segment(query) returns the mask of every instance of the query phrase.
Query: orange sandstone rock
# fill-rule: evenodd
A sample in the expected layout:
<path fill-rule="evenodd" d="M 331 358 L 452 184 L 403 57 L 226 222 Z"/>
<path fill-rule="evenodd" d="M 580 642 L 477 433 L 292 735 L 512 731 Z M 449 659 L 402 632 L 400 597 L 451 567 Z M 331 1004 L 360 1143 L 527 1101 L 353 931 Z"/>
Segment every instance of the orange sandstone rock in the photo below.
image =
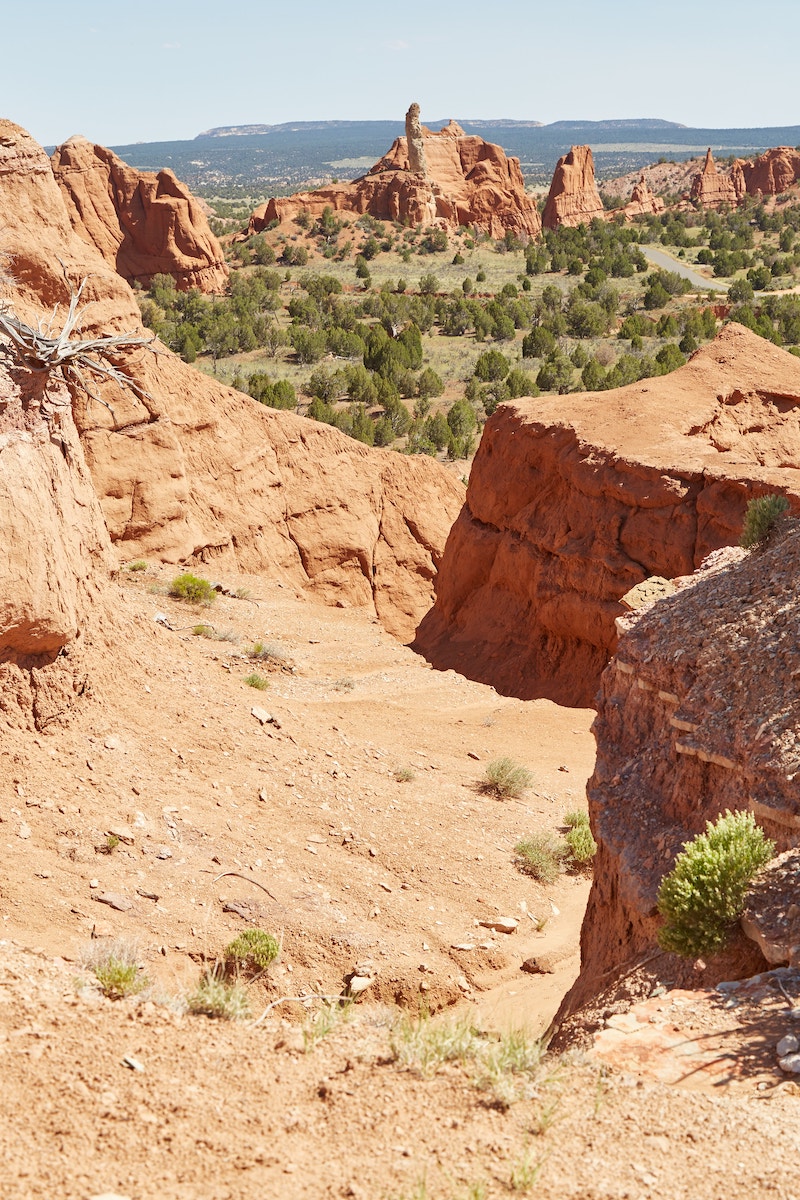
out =
<path fill-rule="evenodd" d="M 602 219 L 606 216 L 596 185 L 592 150 L 587 146 L 573 146 L 568 154 L 559 158 L 554 174 L 543 218 L 543 226 L 547 229 L 557 229 L 560 225 L 575 226 L 586 224 L 595 217 Z"/>
<path fill-rule="evenodd" d="M 128 281 L 149 285 L 154 275 L 161 273 L 173 276 L 181 291 L 194 287 L 206 293 L 224 291 L 229 273 L 219 244 L 199 203 L 169 169 L 156 174 L 132 169 L 109 150 L 76 135 L 56 149 L 52 157 L 53 170 L 64 197 L 72 227 L 79 236 L 99 250 L 104 259 Z"/>
<path fill-rule="evenodd" d="M 463 500 L 463 488 L 439 463 L 368 448 L 323 424 L 270 409 L 196 371 L 162 347 L 157 356 L 142 350 L 121 355 L 121 364 L 147 395 L 137 396 L 110 383 L 99 388 L 111 412 L 82 393 L 72 398 L 72 411 L 93 486 L 110 537 L 122 558 L 147 557 L 208 564 L 207 569 L 264 573 L 328 601 L 371 606 L 391 633 L 408 639 L 432 600 L 433 582 L 448 531 Z M 19 127 L 4 121 L 0 125 L 0 223 L 18 283 L 11 298 L 20 317 L 33 323 L 68 298 L 61 262 L 73 281 L 88 276 L 84 330 L 89 334 L 141 329 L 133 292 L 96 249 L 73 232 L 64 199 L 44 151 Z M 54 600 L 50 608 L 64 608 L 63 621 L 46 640 L 53 645 L 75 623 L 69 603 Z M 40 544 L 27 538 L 20 551 L 40 557 Z M 24 620 L 12 615 L 7 625 L 21 628 Z"/>
<path fill-rule="evenodd" d="M 702 207 L 715 208 L 728 204 L 735 205 L 739 203 L 744 190 L 739 177 L 720 173 L 713 158 L 711 148 L 709 147 L 702 171 L 694 177 L 690 192 L 690 198 L 698 202 Z"/>
<path fill-rule="evenodd" d="M 652 574 L 670 579 L 690 573 L 713 550 L 738 541 L 746 505 L 752 495 L 781 490 L 800 506 L 800 361 L 739 325 L 730 324 L 680 370 L 611 392 L 541 397 L 502 404 L 487 423 L 472 469 L 466 502 L 450 534 L 436 585 L 436 605 L 419 626 L 415 645 L 437 668 L 452 668 L 519 698 L 545 697 L 570 705 L 591 705 L 602 671 L 618 642 L 614 620 L 625 612 L 619 598 Z"/>
<path fill-rule="evenodd" d="M 439 221 L 449 226 L 473 225 L 493 237 L 502 237 L 507 229 L 524 236 L 538 237 L 542 228 L 534 198 L 526 193 L 518 158 L 508 158 L 500 147 L 468 134 L 453 120 L 438 133 L 419 125 L 417 105 L 409 109 L 411 136 L 411 156 L 408 136 L 397 138 L 388 153 L 364 176 L 350 183 L 335 185 L 285 198 L 272 199 L 254 211 L 246 235 L 259 232 L 272 221 L 288 221 L 306 209 L 314 219 L 322 215 L 325 208 L 414 225 Z"/>
<path fill-rule="evenodd" d="M 621 210 L 626 217 L 631 218 L 642 215 L 657 214 L 665 210 L 665 203 L 663 199 L 657 196 L 651 191 L 643 173 L 638 182 L 634 185 L 630 200 Z"/>

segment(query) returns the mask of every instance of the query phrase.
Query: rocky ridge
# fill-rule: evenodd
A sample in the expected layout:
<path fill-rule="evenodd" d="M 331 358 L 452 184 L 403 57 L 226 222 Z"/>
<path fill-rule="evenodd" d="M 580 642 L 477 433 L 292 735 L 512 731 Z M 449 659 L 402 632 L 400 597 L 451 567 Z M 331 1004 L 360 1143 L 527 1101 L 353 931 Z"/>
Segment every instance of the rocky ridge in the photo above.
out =
<path fill-rule="evenodd" d="M 111 151 L 76 135 L 57 148 L 52 157 L 53 172 L 63 195 L 72 227 L 79 237 L 97 249 L 103 257 L 127 282 L 149 286 L 156 273 L 172 275 L 180 291 L 195 288 L 207 293 L 221 292 L 227 284 L 228 270 L 220 244 L 211 231 L 201 205 L 171 171 L 142 172 L 128 166 Z"/>
<path fill-rule="evenodd" d="M 691 573 L 712 550 L 737 542 L 750 496 L 779 490 L 800 508 L 800 362 L 742 327 L 731 324 L 678 371 L 611 392 L 528 399 L 502 405 L 488 421 L 473 466 L 465 504 L 451 532 L 436 585 L 436 603 L 418 628 L 415 646 L 437 667 L 451 667 L 517 697 L 547 696 L 559 703 L 591 705 L 602 671 L 617 646 L 615 619 L 623 613 L 620 597 L 652 574 L 670 579 Z"/>
<path fill-rule="evenodd" d="M 497 239 L 507 231 L 536 238 L 542 229 L 534 198 L 526 193 L 518 159 L 508 158 L 500 147 L 467 133 L 454 120 L 437 133 L 419 123 L 419 105 L 412 105 L 407 116 L 407 135 L 396 139 L 388 153 L 361 178 L 284 198 L 273 198 L 253 212 L 246 235 L 260 232 L 273 221 L 288 222 L 305 210 L 315 219 L 326 209 L 401 222 L 408 225 L 439 223 L 452 228 L 471 225 Z"/>

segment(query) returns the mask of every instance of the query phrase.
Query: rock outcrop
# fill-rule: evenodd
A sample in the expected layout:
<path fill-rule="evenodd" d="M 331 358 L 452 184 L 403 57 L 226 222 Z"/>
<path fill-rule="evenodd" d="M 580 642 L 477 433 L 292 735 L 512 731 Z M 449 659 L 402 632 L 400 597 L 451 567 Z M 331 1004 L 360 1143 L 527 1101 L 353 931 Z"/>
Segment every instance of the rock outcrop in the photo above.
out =
<path fill-rule="evenodd" d="M 419 106 L 411 105 L 407 119 L 408 136 L 397 138 L 386 156 L 357 180 L 283 198 L 274 198 L 254 211 L 246 235 L 260 232 L 273 221 L 285 222 L 306 211 L 315 219 L 321 216 L 325 208 L 357 215 L 368 213 L 376 218 L 411 225 L 439 222 L 452 228 L 471 225 L 496 238 L 510 230 L 521 236 L 538 237 L 542 227 L 534 198 L 526 193 L 518 159 L 507 157 L 501 148 L 478 137 L 469 135 L 454 121 L 436 133 L 419 124 Z"/>
<path fill-rule="evenodd" d="M 692 572 L 711 551 L 738 541 L 746 505 L 752 495 L 777 491 L 800 501 L 800 361 L 739 325 L 730 324 L 680 370 L 611 392 L 527 399 L 503 404 L 487 422 L 471 474 L 466 502 L 450 534 L 436 586 L 436 604 L 420 625 L 415 645 L 436 667 L 452 668 L 522 699 L 542 696 L 571 705 L 590 705 L 601 673 L 616 646 L 615 618 L 624 612 L 619 598 L 652 574 L 670 579 Z"/>
<path fill-rule="evenodd" d="M 734 179 L 742 179 L 738 189 L 750 195 L 777 195 L 786 191 L 800 180 L 800 152 L 793 148 L 784 146 L 770 149 L 752 161 L 737 160 L 734 164 L 731 172 Z"/>
<path fill-rule="evenodd" d="M 332 602 L 373 605 L 386 629 L 407 639 L 431 602 L 433 581 L 449 527 L 463 501 L 463 488 L 437 463 L 367 448 L 324 425 L 270 409 L 206 377 L 161 347 L 157 357 L 145 349 L 122 356 L 124 367 L 142 390 L 138 396 L 111 383 L 100 388 L 111 412 L 82 393 L 73 399 L 73 414 L 92 481 L 111 538 L 121 558 L 148 556 L 171 562 L 195 561 L 220 571 L 226 564 L 251 573 L 263 572 Z M 0 123 L 0 220 L 4 248 L 13 255 L 15 309 L 24 320 L 34 321 L 68 298 L 60 262 L 72 280 L 87 277 L 85 333 L 140 329 L 133 292 L 94 249 L 74 234 L 47 156 L 23 130 L 7 121 Z"/>
<path fill-rule="evenodd" d="M 57 148 L 52 157 L 53 172 L 63 194 L 72 227 L 83 240 L 97 248 L 103 257 L 127 281 L 148 286 L 157 273 L 172 275 L 180 291 L 195 288 L 208 293 L 223 291 L 229 275 L 220 244 L 212 233 L 200 204 L 170 170 L 143 173 L 130 167 L 109 150 L 76 135 Z"/>
<path fill-rule="evenodd" d="M 630 200 L 620 211 L 629 219 L 639 216 L 657 214 L 665 210 L 665 201 L 652 192 L 645 178 L 644 172 L 642 173 L 638 182 L 634 185 Z"/>
<path fill-rule="evenodd" d="M 623 620 L 619 650 L 603 675 L 594 730 L 597 742 L 597 765 L 588 786 L 591 823 L 598 846 L 592 890 L 583 927 L 581 975 L 562 1012 L 572 1010 L 609 983 L 615 969 L 654 949 L 659 923 L 655 908 L 658 886 L 683 844 L 726 810 L 750 810 L 781 852 L 795 846 L 800 826 L 800 694 L 797 684 L 800 661 L 797 632 L 800 609 L 797 579 L 800 568 L 800 522 L 783 519 L 783 528 L 764 551 L 720 550 L 674 594 Z M 791 930 L 785 915 L 793 900 L 794 876 L 785 879 L 787 859 L 781 859 L 756 893 L 748 920 L 757 926 L 780 913 L 784 923 L 761 944 L 770 962 L 787 961 L 791 948 L 778 944 Z M 766 965 L 756 945 L 739 937 L 727 958 L 709 961 L 705 982 L 747 974 Z M 659 964 L 659 978 L 678 979 L 687 968 L 678 960 Z"/>
<path fill-rule="evenodd" d="M 596 184 L 592 150 L 587 146 L 572 146 L 568 154 L 559 158 L 553 177 L 542 221 L 543 227 L 547 229 L 555 229 L 562 225 L 575 226 L 588 223 L 595 217 L 604 219 L 606 215 Z"/>
<path fill-rule="evenodd" d="M 744 190 L 738 177 L 719 172 L 709 146 L 702 171 L 693 178 L 689 198 L 705 208 L 717 208 L 726 205 L 736 206 L 739 202 Z"/>

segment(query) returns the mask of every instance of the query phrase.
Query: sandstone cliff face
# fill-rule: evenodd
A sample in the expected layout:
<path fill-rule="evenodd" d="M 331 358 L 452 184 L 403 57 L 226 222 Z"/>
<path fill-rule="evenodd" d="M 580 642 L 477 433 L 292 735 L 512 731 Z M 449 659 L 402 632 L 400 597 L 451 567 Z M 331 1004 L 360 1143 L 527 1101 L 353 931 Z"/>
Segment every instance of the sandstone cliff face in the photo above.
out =
<path fill-rule="evenodd" d="M 775 195 L 784 192 L 800 180 L 800 152 L 791 147 L 779 147 L 770 149 L 753 161 L 737 161 L 733 166 L 732 175 L 739 175 L 744 183 L 742 189 L 749 195 Z"/>
<path fill-rule="evenodd" d="M 683 844 L 726 810 L 750 809 L 781 852 L 796 845 L 800 822 L 800 691 L 797 687 L 800 547 L 800 524 L 786 520 L 783 532 L 763 551 L 721 550 L 674 595 L 658 601 L 642 614 L 627 617 L 617 653 L 603 676 L 594 728 L 598 750 L 596 768 L 588 786 L 591 822 L 599 846 L 591 894 L 582 932 L 582 971 L 564 1011 L 587 1000 L 614 968 L 655 947 L 659 922 L 655 908 L 658 886 Z M 738 947 L 743 974 L 764 965 L 756 946 L 741 939 Z M 710 962 L 706 982 L 724 977 L 731 964 Z M 661 977 L 675 978 L 681 964 L 674 959 Z"/>
<path fill-rule="evenodd" d="M 96 247 L 107 263 L 128 281 L 148 286 L 157 273 L 172 275 L 181 291 L 195 288 L 208 293 L 224 291 L 229 273 L 219 243 L 212 233 L 202 208 L 184 185 L 179 182 L 171 171 L 141 172 L 130 167 L 109 150 L 76 135 L 56 149 L 52 157 L 53 172 L 60 187 L 73 229 L 83 240 Z"/>
<path fill-rule="evenodd" d="M 83 395 L 73 400 L 74 418 L 106 525 L 121 558 L 149 556 L 172 562 L 192 560 L 223 570 L 226 563 L 248 572 L 264 572 L 331 601 L 373 605 L 388 630 L 407 639 L 432 600 L 432 583 L 448 531 L 463 499 L 463 488 L 437 463 L 367 448 L 324 425 L 269 409 L 209 379 L 162 348 L 156 357 L 145 350 L 125 355 L 124 367 L 147 394 L 141 399 L 111 383 L 101 390 L 113 413 Z M 67 297 L 59 258 L 72 279 L 88 276 L 86 330 L 135 330 L 140 323 L 132 291 L 99 255 L 73 232 L 47 156 L 26 133 L 8 122 L 0 124 L 0 221 L 19 285 L 12 299 L 22 319 L 35 320 Z"/>
<path fill-rule="evenodd" d="M 559 159 L 555 170 L 542 221 L 544 229 L 555 229 L 562 225 L 575 227 L 581 224 L 587 224 L 595 217 L 604 219 L 606 214 L 596 186 L 593 157 L 590 146 L 573 146 L 568 154 Z"/>
<path fill-rule="evenodd" d="M 413 129 L 411 158 L 407 136 L 396 139 L 387 155 L 363 177 L 347 184 L 336 185 L 282 199 L 272 199 L 252 214 L 247 234 L 258 233 L 273 220 L 281 222 L 292 219 L 305 209 L 316 219 L 326 207 L 360 215 L 366 213 L 383 220 L 391 220 L 410 225 L 429 224 L 436 219 L 450 226 L 473 225 L 493 237 L 500 237 L 509 229 L 518 234 L 537 238 L 541 231 L 541 223 L 534 199 L 526 193 L 518 159 L 508 158 L 500 147 L 468 134 L 453 120 L 438 133 L 418 124 L 418 111 Z"/>
<path fill-rule="evenodd" d="M 520 698 L 543 696 L 571 705 L 591 705 L 602 671 L 616 646 L 615 618 L 621 614 L 620 597 L 651 574 L 672 578 L 690 573 L 712 550 L 737 542 L 747 501 L 753 495 L 776 490 L 800 501 L 800 361 L 741 327 L 730 324 L 684 367 L 669 375 L 603 394 L 545 397 L 502 404 L 487 423 L 473 466 L 465 504 L 451 532 L 436 585 L 436 604 L 420 625 L 415 645 L 436 667 L 453 668 Z"/>
<path fill-rule="evenodd" d="M 744 190 L 738 177 L 719 172 L 714 161 L 711 149 L 709 147 L 702 171 L 694 177 L 690 191 L 690 198 L 706 208 L 716 208 L 727 204 L 734 206 L 739 203 Z"/>

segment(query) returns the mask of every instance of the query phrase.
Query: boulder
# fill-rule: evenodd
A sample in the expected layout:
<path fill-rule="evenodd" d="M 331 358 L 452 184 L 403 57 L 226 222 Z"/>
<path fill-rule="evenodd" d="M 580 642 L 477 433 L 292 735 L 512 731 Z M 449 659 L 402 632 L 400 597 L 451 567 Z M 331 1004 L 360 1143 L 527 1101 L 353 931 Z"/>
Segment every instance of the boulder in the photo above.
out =
<path fill-rule="evenodd" d="M 626 611 L 619 599 L 653 574 L 669 580 L 692 572 L 712 550 L 738 541 L 748 499 L 759 493 L 781 491 L 800 507 L 800 361 L 739 325 L 731 324 L 678 371 L 609 392 L 525 399 L 502 404 L 487 422 L 471 473 L 466 502 L 450 534 L 436 585 L 436 604 L 419 626 L 414 646 L 438 668 L 452 668 L 519 698 L 545 697 L 569 705 L 591 705 L 601 673 L 617 645 L 616 619 Z"/>
<path fill-rule="evenodd" d="M 305 210 L 316 220 L 328 206 L 335 211 L 395 221 L 408 225 L 439 223 L 450 228 L 471 225 L 497 239 L 509 229 L 520 236 L 538 237 L 542 227 L 534 198 L 526 192 L 518 158 L 508 158 L 500 147 L 468 134 L 453 120 L 436 133 L 419 124 L 419 106 L 412 105 L 407 116 L 407 136 L 397 138 L 387 154 L 360 179 L 282 198 L 274 198 L 253 212 L 245 236 L 260 232 L 273 221 L 288 222 Z"/>
<path fill-rule="evenodd" d="M 208 293 L 224 291 L 229 273 L 219 244 L 199 203 L 168 168 L 157 173 L 136 171 L 107 149 L 76 135 L 56 149 L 52 157 L 53 172 L 61 189 L 73 230 L 85 241 L 97 248 L 102 256 L 126 281 L 148 287 L 156 274 L 172 275 L 180 291 L 195 288 Z"/>
<path fill-rule="evenodd" d="M 593 157 L 590 146 L 572 146 L 568 154 L 559 159 L 554 173 L 542 221 L 544 229 L 555 229 L 562 225 L 575 226 L 588 223 L 594 218 L 605 219 L 606 214 L 596 186 Z"/>

